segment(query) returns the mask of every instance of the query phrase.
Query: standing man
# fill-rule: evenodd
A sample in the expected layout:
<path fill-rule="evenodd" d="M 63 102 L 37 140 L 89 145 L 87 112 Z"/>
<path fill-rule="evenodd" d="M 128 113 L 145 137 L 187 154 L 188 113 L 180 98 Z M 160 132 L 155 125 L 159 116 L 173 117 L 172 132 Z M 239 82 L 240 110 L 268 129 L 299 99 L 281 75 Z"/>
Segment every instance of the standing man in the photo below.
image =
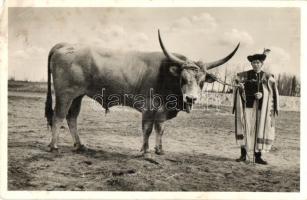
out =
<path fill-rule="evenodd" d="M 267 161 L 263 160 L 262 156 L 262 152 L 267 152 L 271 149 L 275 136 L 275 118 L 278 114 L 279 101 L 279 97 L 276 83 L 273 75 L 262 71 L 263 63 L 267 55 L 271 51 L 268 49 L 264 49 L 264 53 L 251 55 L 247 57 L 248 60 L 251 64 L 252 70 L 242 72 L 237 74 L 236 83 L 240 85 L 234 90 L 234 106 L 233 113 L 235 113 L 235 133 L 237 143 L 239 143 L 241 147 L 241 156 L 235 161 L 246 161 L 248 156 L 249 160 L 253 159 L 253 162 L 266 165 Z"/>

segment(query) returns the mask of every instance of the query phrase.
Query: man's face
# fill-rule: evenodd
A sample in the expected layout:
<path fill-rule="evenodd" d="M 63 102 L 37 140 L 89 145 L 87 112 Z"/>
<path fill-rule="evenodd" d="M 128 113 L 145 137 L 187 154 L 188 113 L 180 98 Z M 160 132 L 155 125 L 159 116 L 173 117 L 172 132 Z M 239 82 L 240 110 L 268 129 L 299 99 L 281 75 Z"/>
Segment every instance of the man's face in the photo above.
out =
<path fill-rule="evenodd" d="M 264 63 L 259 60 L 255 60 L 251 62 L 251 64 L 253 68 L 254 71 L 256 72 L 260 72 L 263 64 Z"/>

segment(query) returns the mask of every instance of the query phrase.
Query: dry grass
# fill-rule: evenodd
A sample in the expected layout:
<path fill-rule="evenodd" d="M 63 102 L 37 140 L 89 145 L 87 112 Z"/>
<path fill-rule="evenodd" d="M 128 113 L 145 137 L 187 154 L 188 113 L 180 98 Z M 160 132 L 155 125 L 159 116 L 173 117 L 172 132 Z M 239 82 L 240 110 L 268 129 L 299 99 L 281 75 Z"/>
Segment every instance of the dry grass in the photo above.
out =
<path fill-rule="evenodd" d="M 46 129 L 46 121 L 44 117 L 44 108 L 45 94 L 32 94 L 16 92 L 9 95 L 8 119 L 8 190 L 55 190 L 120 191 L 257 191 L 292 192 L 299 191 L 300 180 L 299 167 L 300 135 L 300 112 L 281 112 L 277 122 L 277 133 L 276 142 L 272 152 L 263 156 L 269 161 L 271 165 L 265 166 L 238 163 L 233 160 L 239 156 L 239 149 L 234 140 L 234 118 L 229 107 L 223 107 L 218 111 L 213 108 L 209 110 L 198 110 L 188 114 L 181 112 L 178 117 L 167 122 L 167 129 L 163 138 L 166 155 L 162 156 L 153 156 L 156 163 L 148 162 L 141 157 L 140 149 L 142 140 L 140 121 L 140 114 L 135 111 L 128 110 L 124 111 L 120 108 L 111 108 L 111 112 L 105 116 L 104 111 L 94 111 L 88 98 L 83 103 L 78 125 L 82 142 L 88 147 L 87 151 L 80 153 L 72 152 L 72 140 L 66 125 L 60 135 L 60 153 L 49 153 L 47 147 L 52 134 Z M 150 141 L 151 150 L 154 145 L 154 133 Z"/>

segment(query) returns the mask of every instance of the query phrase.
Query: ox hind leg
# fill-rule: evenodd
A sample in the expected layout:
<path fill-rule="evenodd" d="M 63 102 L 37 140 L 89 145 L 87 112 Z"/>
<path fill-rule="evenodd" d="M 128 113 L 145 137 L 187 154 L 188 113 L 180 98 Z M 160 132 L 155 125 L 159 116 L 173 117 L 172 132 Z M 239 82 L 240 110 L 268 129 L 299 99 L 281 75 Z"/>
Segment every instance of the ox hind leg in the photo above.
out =
<path fill-rule="evenodd" d="M 69 95 L 65 95 L 61 96 L 56 96 L 55 111 L 54 111 L 52 127 L 51 126 L 52 134 L 52 138 L 50 143 L 48 146 L 50 147 L 50 151 L 57 150 L 58 150 L 59 131 L 58 128 L 62 124 L 64 119 L 67 114 L 68 110 L 69 109 L 73 99 L 73 97 Z"/>
<path fill-rule="evenodd" d="M 77 130 L 77 118 L 80 112 L 83 95 L 81 95 L 73 100 L 66 117 L 67 122 L 74 144 L 75 151 L 76 150 L 83 150 L 84 148 L 85 147 L 81 144 L 79 136 Z"/>
<path fill-rule="evenodd" d="M 156 132 L 156 140 L 155 153 L 159 155 L 164 155 L 165 153 L 162 148 L 162 138 L 164 131 L 165 127 L 164 122 L 155 121 L 154 126 L 154 128 Z"/>

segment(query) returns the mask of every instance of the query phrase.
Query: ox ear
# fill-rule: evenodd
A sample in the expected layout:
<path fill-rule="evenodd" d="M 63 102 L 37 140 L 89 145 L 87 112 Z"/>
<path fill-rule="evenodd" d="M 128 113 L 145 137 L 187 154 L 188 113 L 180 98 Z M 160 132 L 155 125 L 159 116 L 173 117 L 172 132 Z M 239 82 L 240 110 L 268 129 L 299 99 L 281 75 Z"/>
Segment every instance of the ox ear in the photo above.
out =
<path fill-rule="evenodd" d="M 180 75 L 180 70 L 178 66 L 170 66 L 169 70 L 172 75 L 177 77 L 178 76 Z"/>
<path fill-rule="evenodd" d="M 215 81 L 216 81 L 216 76 L 210 73 L 206 73 L 205 82 L 211 83 Z"/>

